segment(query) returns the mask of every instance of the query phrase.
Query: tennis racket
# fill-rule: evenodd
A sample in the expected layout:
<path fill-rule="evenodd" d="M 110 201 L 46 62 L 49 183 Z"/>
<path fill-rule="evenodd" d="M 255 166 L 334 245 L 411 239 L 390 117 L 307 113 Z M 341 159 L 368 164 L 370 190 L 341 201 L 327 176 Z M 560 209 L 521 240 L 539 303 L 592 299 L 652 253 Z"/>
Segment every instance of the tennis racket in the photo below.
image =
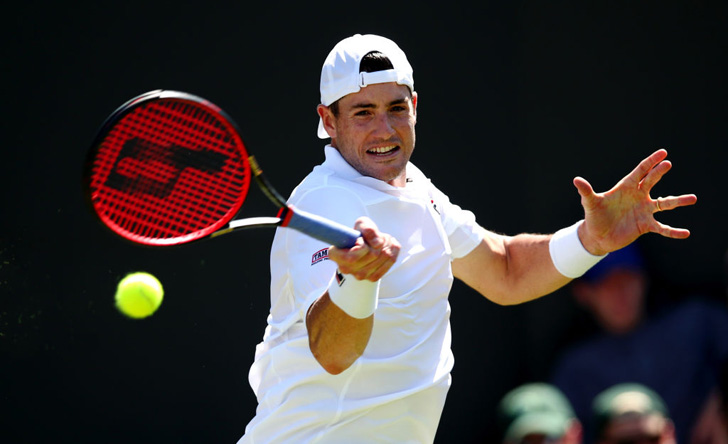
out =
<path fill-rule="evenodd" d="M 130 241 L 151 246 L 173 246 L 253 227 L 287 227 L 341 248 L 348 248 L 354 245 L 360 233 L 346 226 L 294 208 L 268 182 L 254 157 L 249 155 L 241 138 L 239 128 L 225 112 L 205 99 L 184 92 L 156 90 L 138 96 L 125 103 L 107 118 L 89 151 L 84 169 L 84 191 L 94 213 L 111 231 Z M 276 217 L 237 218 L 249 190 L 251 175 L 265 195 L 280 209 Z"/>

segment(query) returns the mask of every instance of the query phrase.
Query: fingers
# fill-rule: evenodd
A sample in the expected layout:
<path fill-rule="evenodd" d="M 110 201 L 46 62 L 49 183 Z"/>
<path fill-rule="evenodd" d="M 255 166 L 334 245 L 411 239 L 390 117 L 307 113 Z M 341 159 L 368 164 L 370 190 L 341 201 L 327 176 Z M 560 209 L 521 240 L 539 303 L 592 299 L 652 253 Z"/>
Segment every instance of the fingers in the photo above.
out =
<path fill-rule="evenodd" d="M 685 206 L 694 205 L 697 201 L 697 196 L 693 194 L 685 194 L 687 195 L 660 197 L 655 200 L 655 207 L 654 212 L 664 211 L 668 211 L 677 208 Z"/>
<path fill-rule="evenodd" d="M 655 152 L 640 162 L 636 168 L 625 177 L 625 180 L 636 186 L 640 184 L 645 177 L 659 164 L 667 157 L 667 151 L 663 149 L 655 151 Z M 669 170 L 671 165 L 668 161 L 667 169 L 662 172 L 652 185 L 657 182 L 662 175 Z"/>
<path fill-rule="evenodd" d="M 663 197 L 655 199 L 655 208 L 652 212 L 668 211 L 676 208 L 695 204 L 697 201 L 697 197 L 692 194 L 687 195 Z M 661 235 L 665 237 L 676 239 L 684 239 L 690 236 L 690 231 L 686 229 L 676 228 L 670 226 L 653 219 L 653 225 L 650 229 L 650 231 Z"/>
<path fill-rule="evenodd" d="M 355 222 L 355 227 L 362 235 L 355 246 L 349 249 L 341 249 L 333 247 L 329 248 L 329 258 L 335 261 L 342 273 L 352 275 L 357 279 L 375 281 L 381 279 L 396 261 L 401 247 L 398 241 L 390 235 L 380 232 L 374 222 L 367 218 L 360 218 Z"/>
<path fill-rule="evenodd" d="M 385 241 L 384 234 L 379 231 L 375 223 L 371 219 L 362 217 L 355 222 L 354 228 L 360 232 L 365 243 L 374 249 L 380 249 Z"/>
<path fill-rule="evenodd" d="M 640 184 L 641 187 L 645 192 L 649 193 L 651 190 L 662 178 L 672 167 L 672 163 L 666 160 L 661 162 L 651 169 L 643 179 Z"/>
<path fill-rule="evenodd" d="M 697 201 L 697 196 L 693 194 L 686 194 L 686 195 L 662 197 L 655 199 L 655 207 L 654 212 L 667 211 L 681 207 L 695 204 Z M 684 239 L 690 236 L 690 231 L 686 229 L 676 228 L 670 226 L 653 219 L 654 221 L 650 231 L 672 239 Z"/>
<path fill-rule="evenodd" d="M 664 149 L 659 149 L 642 161 L 620 182 L 636 188 L 641 188 L 648 193 L 672 167 L 672 162 L 665 160 L 668 152 Z M 574 179 L 574 184 L 577 188 L 582 198 L 586 199 L 587 203 L 595 199 L 596 195 L 591 186 L 585 179 L 578 177 Z"/>
<path fill-rule="evenodd" d="M 684 239 L 690 236 L 690 231 L 686 229 L 674 228 L 668 225 L 661 223 L 655 220 L 653 227 L 651 227 L 650 231 L 672 239 Z"/>

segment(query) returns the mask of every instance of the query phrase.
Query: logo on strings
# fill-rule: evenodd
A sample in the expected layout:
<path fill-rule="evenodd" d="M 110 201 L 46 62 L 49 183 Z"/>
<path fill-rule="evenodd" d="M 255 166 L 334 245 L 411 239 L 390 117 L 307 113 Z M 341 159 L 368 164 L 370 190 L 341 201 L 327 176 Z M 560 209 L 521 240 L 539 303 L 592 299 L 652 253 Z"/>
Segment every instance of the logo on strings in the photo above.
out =
<path fill-rule="evenodd" d="M 104 185 L 129 194 L 140 193 L 148 194 L 160 198 L 166 198 L 172 191 L 176 185 L 183 171 L 188 168 L 193 168 L 204 172 L 217 173 L 221 171 L 228 158 L 225 154 L 209 150 L 196 150 L 178 146 L 162 146 L 149 143 L 136 137 L 125 142 Z"/>

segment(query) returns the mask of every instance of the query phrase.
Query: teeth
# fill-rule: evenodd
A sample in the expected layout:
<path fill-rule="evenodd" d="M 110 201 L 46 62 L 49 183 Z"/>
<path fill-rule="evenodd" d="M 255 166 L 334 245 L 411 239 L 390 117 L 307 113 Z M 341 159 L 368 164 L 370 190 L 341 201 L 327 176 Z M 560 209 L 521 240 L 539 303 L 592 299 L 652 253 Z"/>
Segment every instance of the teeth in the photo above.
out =
<path fill-rule="evenodd" d="M 389 152 L 397 147 L 394 145 L 390 146 L 382 147 L 370 149 L 369 152 L 375 153 L 378 154 L 383 154 Z"/>

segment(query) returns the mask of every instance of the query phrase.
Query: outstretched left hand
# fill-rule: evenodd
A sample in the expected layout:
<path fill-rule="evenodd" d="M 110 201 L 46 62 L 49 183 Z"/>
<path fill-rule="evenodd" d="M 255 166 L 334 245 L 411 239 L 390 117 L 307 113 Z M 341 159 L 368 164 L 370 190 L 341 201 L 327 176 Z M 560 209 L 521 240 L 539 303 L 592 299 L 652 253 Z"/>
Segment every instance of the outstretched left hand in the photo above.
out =
<path fill-rule="evenodd" d="M 573 182 L 581 196 L 581 202 L 585 212 L 585 221 L 579 228 L 579 237 L 585 248 L 592 254 L 601 255 L 620 249 L 629 244 L 645 233 L 653 232 L 669 238 L 682 239 L 687 238 L 691 233 L 686 229 L 674 228 L 659 222 L 654 218 L 654 213 L 671 210 L 679 207 L 696 204 L 697 198 L 694 194 L 652 198 L 649 192 L 671 168 L 673 164 L 666 160 L 667 150 L 660 149 L 645 159 L 630 173 L 621 180 L 611 189 L 604 193 L 595 193 L 589 182 L 578 176 Z"/>

